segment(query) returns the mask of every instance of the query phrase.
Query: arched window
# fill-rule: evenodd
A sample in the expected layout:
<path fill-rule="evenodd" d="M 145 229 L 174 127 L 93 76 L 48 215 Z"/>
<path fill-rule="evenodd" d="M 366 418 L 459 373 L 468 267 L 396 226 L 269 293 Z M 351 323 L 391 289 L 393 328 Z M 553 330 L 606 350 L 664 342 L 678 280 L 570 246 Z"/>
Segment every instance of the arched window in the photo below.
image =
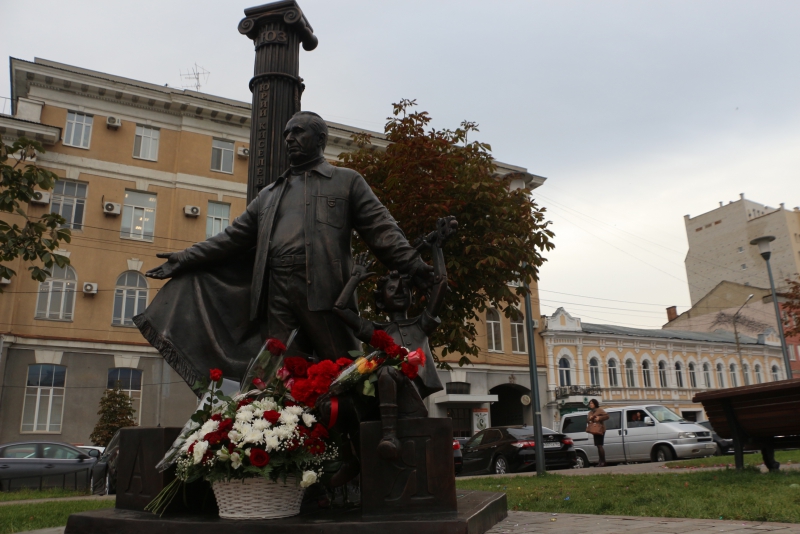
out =
<path fill-rule="evenodd" d="M 710 367 L 708 363 L 704 363 L 702 367 L 703 371 L 703 377 L 704 387 L 707 388 L 711 388 L 711 382 Z"/>
<path fill-rule="evenodd" d="M 743 375 L 744 385 L 749 385 L 751 384 L 750 377 L 750 369 L 748 364 L 743 364 Z"/>
<path fill-rule="evenodd" d="M 660 361 L 658 364 L 659 382 L 661 388 L 667 388 L 668 386 L 667 366 L 665 361 Z"/>
<path fill-rule="evenodd" d="M 118 382 L 122 390 L 131 397 L 132 406 L 135 411 L 134 416 L 137 423 L 140 423 L 141 400 L 142 386 L 142 377 L 143 371 L 139 369 L 129 368 L 112 368 L 108 370 L 107 389 L 113 389 Z"/>
<path fill-rule="evenodd" d="M 761 384 L 763 379 L 762 378 L 762 370 L 761 365 L 757 364 L 756 364 L 754 368 L 756 383 L 757 384 Z"/>
<path fill-rule="evenodd" d="M 66 366 L 47 364 L 29 365 L 24 397 L 21 432 L 35 432 L 60 433 L 63 413 L 66 372 Z"/>
<path fill-rule="evenodd" d="M 69 266 L 62 268 L 54 264 L 51 270 L 52 275 L 44 282 L 40 283 L 35 317 L 39 319 L 64 320 L 69 321 L 73 320 L 74 304 L 74 295 L 77 283 L 77 276 L 75 270 Z"/>
<path fill-rule="evenodd" d="M 615 359 L 611 359 L 608 363 L 609 387 L 618 387 L 619 383 L 618 380 L 617 367 L 617 363 Z"/>
<path fill-rule="evenodd" d="M 133 326 L 132 318 L 144 311 L 147 305 L 148 295 L 148 287 L 146 279 L 141 273 L 134 271 L 129 271 L 124 273 L 117 279 L 115 293 L 113 314 L 112 321 L 112 325 L 129 326 Z"/>
<path fill-rule="evenodd" d="M 652 387 L 651 371 L 650 366 L 650 362 L 645 359 L 642 363 L 643 386 L 646 388 Z"/>
<path fill-rule="evenodd" d="M 502 352 L 503 350 L 502 346 L 501 325 L 500 315 L 497 310 L 493 308 L 489 308 L 486 312 L 487 338 L 487 347 L 490 352 Z"/>
<path fill-rule="evenodd" d="M 525 353 L 526 351 L 524 317 L 520 311 L 517 318 L 511 318 L 511 332 L 512 352 L 517 353 Z"/>
<path fill-rule="evenodd" d="M 558 363 L 559 367 L 559 381 L 561 386 L 571 386 L 571 375 L 570 364 L 568 359 L 564 357 L 560 358 Z"/>
<path fill-rule="evenodd" d="M 737 374 L 737 368 L 735 364 L 731 363 L 729 366 L 730 377 L 730 381 L 731 387 L 737 387 L 738 385 Z"/>
<path fill-rule="evenodd" d="M 675 362 L 675 369 L 676 385 L 679 389 L 684 387 L 683 373 L 682 366 L 680 362 Z"/>
<path fill-rule="evenodd" d="M 595 386 L 600 386 L 600 371 L 598 359 L 593 357 L 589 360 L 590 380 L 590 385 Z"/>
<path fill-rule="evenodd" d="M 780 376 L 780 370 L 778 366 L 777 365 L 773 365 L 771 369 L 772 375 L 772 380 L 774 381 L 778 381 L 781 379 Z"/>
<path fill-rule="evenodd" d="M 696 365 L 691 361 L 688 365 L 688 369 L 689 381 L 690 387 L 694 389 L 697 388 Z"/>
<path fill-rule="evenodd" d="M 722 363 L 718 363 L 716 366 L 717 382 L 717 388 L 725 388 L 724 371 L 724 367 Z"/>
<path fill-rule="evenodd" d="M 628 387 L 636 387 L 635 374 L 635 364 L 632 359 L 628 359 L 625 364 L 626 370 L 626 381 Z"/>

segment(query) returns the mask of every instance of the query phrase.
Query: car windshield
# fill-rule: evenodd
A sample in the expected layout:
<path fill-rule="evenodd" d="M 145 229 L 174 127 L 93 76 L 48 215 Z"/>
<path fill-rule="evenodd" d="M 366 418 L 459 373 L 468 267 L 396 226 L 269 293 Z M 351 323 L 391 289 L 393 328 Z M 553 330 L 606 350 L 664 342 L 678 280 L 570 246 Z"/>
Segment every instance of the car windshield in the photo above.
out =
<path fill-rule="evenodd" d="M 655 418 L 659 422 L 686 422 L 686 420 L 675 413 L 671 410 L 663 406 L 648 406 L 647 409 Z"/>

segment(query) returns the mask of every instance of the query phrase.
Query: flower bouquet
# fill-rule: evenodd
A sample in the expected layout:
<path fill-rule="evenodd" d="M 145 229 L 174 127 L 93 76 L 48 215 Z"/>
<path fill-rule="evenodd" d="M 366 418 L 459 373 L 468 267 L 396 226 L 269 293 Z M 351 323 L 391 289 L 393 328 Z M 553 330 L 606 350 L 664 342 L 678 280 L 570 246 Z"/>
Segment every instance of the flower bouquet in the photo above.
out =
<path fill-rule="evenodd" d="M 200 425 L 187 436 L 177 455 L 175 481 L 165 488 L 146 509 L 161 514 L 177 493 L 181 484 L 203 479 L 211 483 L 223 518 L 243 519 L 287 517 L 298 514 L 304 490 L 316 481 L 321 472 L 323 462 L 337 457 L 336 447 L 332 445 L 327 429 L 317 422 L 310 409 L 280 397 L 268 396 L 257 389 L 230 398 L 218 390 L 222 383 L 222 371 L 211 369 L 208 400 L 191 418 Z"/>

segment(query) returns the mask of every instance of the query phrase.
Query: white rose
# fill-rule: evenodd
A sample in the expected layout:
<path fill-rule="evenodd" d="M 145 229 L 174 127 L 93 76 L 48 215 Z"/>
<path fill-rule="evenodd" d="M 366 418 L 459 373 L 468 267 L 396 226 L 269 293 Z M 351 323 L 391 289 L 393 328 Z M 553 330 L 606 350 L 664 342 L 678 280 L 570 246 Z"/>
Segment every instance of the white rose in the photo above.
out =
<path fill-rule="evenodd" d="M 239 452 L 235 452 L 230 455 L 231 464 L 234 469 L 238 469 L 242 465 L 242 461 Z"/>
<path fill-rule="evenodd" d="M 200 463 L 207 450 L 209 445 L 207 441 L 199 441 L 195 443 L 193 451 L 193 462 L 195 465 Z"/>
<path fill-rule="evenodd" d="M 301 487 L 306 488 L 313 484 L 317 481 L 317 474 L 312 471 L 304 471 L 302 477 L 300 485 Z"/>
<path fill-rule="evenodd" d="M 310 427 L 317 421 L 315 417 L 311 414 L 305 412 L 302 416 L 303 422 L 304 422 L 306 426 Z"/>

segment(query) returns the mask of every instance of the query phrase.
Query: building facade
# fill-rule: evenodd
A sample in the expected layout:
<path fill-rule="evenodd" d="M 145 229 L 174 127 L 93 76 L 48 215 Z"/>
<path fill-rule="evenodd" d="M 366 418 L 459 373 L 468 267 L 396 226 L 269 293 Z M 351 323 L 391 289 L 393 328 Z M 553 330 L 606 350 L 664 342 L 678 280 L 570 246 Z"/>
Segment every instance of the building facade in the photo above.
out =
<path fill-rule="evenodd" d="M 772 254 L 770 260 L 777 289 L 781 290 L 787 278 L 796 278 L 800 272 L 800 206 L 787 210 L 782 202 L 777 209 L 746 199 L 742 193 L 740 199 L 726 204 L 720 203 L 718 208 L 694 217 L 686 215 L 684 219 L 689 247 L 685 262 L 692 306 L 706 295 L 722 280 L 758 287 L 770 287 L 765 263 L 758 251 L 758 247 L 750 245 L 750 240 L 770 234 L 776 238 L 771 245 Z"/>
<path fill-rule="evenodd" d="M 72 232 L 72 241 L 57 252 L 70 258 L 68 269 L 54 269 L 51 278 L 41 284 L 31 280 L 21 259 L 8 266 L 19 274 L 1 288 L 0 307 L 0 443 L 22 439 L 52 439 L 79 444 L 88 443 L 102 394 L 118 380 L 132 397 L 140 426 L 182 426 L 196 406 L 196 396 L 142 337 L 130 319 L 145 309 L 164 282 L 146 278 L 143 273 L 161 263 L 155 253 L 179 250 L 221 231 L 245 209 L 251 104 L 188 90 L 181 90 L 40 59 L 29 61 L 10 59 L 12 115 L 0 115 L 0 135 L 6 144 L 22 136 L 40 141 L 47 152 L 37 155 L 37 163 L 60 176 L 54 190 L 26 208 L 35 216 L 54 210 L 64 216 Z M 453 396 L 442 402 L 431 401 L 432 415 L 445 414 L 451 407 L 489 408 L 487 397 L 498 381 L 527 365 L 527 358 L 513 351 L 510 337 L 482 352 L 474 367 L 443 374 L 443 382 L 475 382 L 468 402 Z M 343 151 L 356 149 L 350 135 L 362 130 L 331 122 L 326 157 L 334 161 Z M 517 166 L 498 163 L 498 174 L 505 176 L 512 187 L 539 187 L 545 180 Z M 370 132 L 376 150 L 389 145 L 380 133 Z M 486 390 L 483 404 L 471 396 Z M 511 325 L 504 325 L 500 335 L 511 336 Z"/>
<path fill-rule="evenodd" d="M 585 323 L 569 314 L 564 308 L 559 308 L 552 316 L 546 317 L 542 335 L 545 344 L 547 372 L 547 403 L 543 407 L 543 419 L 557 428 L 562 414 L 586 409 L 591 397 L 610 407 L 645 404 L 661 404 L 691 420 L 705 420 L 702 405 L 692 402 L 693 396 L 701 391 L 781 380 L 785 378 L 782 355 L 777 337 L 769 339 L 741 335 L 739 339 L 740 357 L 733 334 L 725 332 L 710 333 L 674 330 L 651 330 Z"/>

